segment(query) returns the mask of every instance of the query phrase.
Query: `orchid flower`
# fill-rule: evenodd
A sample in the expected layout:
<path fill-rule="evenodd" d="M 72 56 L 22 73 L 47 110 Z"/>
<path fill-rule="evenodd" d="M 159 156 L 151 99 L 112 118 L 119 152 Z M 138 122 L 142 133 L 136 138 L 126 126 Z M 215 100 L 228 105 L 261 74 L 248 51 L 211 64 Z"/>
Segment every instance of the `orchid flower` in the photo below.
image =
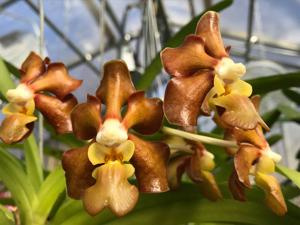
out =
<path fill-rule="evenodd" d="M 203 195 L 210 200 L 215 201 L 223 197 L 220 191 L 213 175 L 212 171 L 215 167 L 214 159 L 214 155 L 205 149 L 204 145 L 198 142 L 188 142 L 184 139 L 180 137 L 176 136 L 168 136 L 164 141 L 169 145 L 171 152 L 171 158 L 168 167 L 168 178 L 171 189 L 177 189 L 180 185 L 181 178 L 184 172 L 186 172 L 190 179 L 198 185 Z"/>
<path fill-rule="evenodd" d="M 259 124 L 255 129 L 249 130 L 243 130 L 237 127 L 230 127 L 223 123 L 221 118 L 216 119 L 217 123 L 225 128 L 225 139 L 230 140 L 235 140 L 238 144 L 238 149 L 231 148 L 226 151 L 235 156 L 234 157 L 234 170 L 229 180 L 229 187 L 235 199 L 242 201 L 246 201 L 245 188 L 250 188 L 251 186 L 249 175 L 254 176 L 254 180 L 258 187 L 260 187 L 265 193 L 265 201 L 267 206 L 278 215 L 284 215 L 287 211 L 287 207 L 278 182 L 272 175 L 275 171 L 275 164 L 281 160 L 281 156 L 271 150 L 271 149 L 263 134 L 261 126 Z M 251 98 L 258 111 L 259 103 L 259 96 L 255 96 Z"/>
<path fill-rule="evenodd" d="M 87 102 L 77 105 L 71 113 L 71 119 L 74 133 L 77 138 L 84 140 L 90 140 L 88 145 L 81 148 L 69 150 L 63 156 L 63 167 L 66 173 L 67 189 L 70 197 L 83 200 L 84 207 L 89 214 L 96 215 L 104 208 L 108 208 L 118 216 L 124 215 L 133 209 L 138 199 L 139 191 L 143 192 L 156 193 L 169 191 L 166 166 L 169 155 L 169 147 L 164 143 L 144 141 L 131 132 L 131 128 L 137 133 L 145 135 L 152 134 L 160 129 L 163 117 L 162 102 L 159 98 L 146 98 L 143 91 L 136 91 L 132 83 L 129 71 L 125 63 L 119 60 L 113 60 L 104 65 L 103 78 L 96 92 L 96 97 L 88 95 Z M 139 190 L 133 185 L 127 181 L 133 174 L 136 176 Z M 101 103 L 105 104 L 105 115 L 101 117 Z"/>
<path fill-rule="evenodd" d="M 33 129 L 34 121 L 38 118 L 34 115 L 35 107 L 42 113 L 59 134 L 73 131 L 72 130 L 70 115 L 71 111 L 77 103 L 76 97 L 69 93 L 77 89 L 83 81 L 72 78 L 69 74 L 64 64 L 60 63 L 51 63 L 49 58 L 41 59 L 42 58 L 33 52 L 32 51 L 22 65 L 20 71 L 21 75 L 20 84 L 14 89 L 9 89 L 6 94 L 8 104 L 3 107 L 2 112 L 5 116 L 5 118 L 0 127 L 0 137 L 3 142 L 9 144 L 21 141 L 29 135 Z"/>
<path fill-rule="evenodd" d="M 219 28 L 219 15 L 215 12 L 209 11 L 200 18 L 196 28 L 195 34 L 191 34 L 186 37 L 182 45 L 176 48 L 165 48 L 161 53 L 161 58 L 165 71 L 174 77 L 169 82 L 166 89 L 164 101 L 164 111 L 166 116 L 170 123 L 181 126 L 188 131 L 194 131 L 197 124 L 197 119 L 200 114 L 209 115 L 212 110 L 222 118 L 224 122 L 231 126 L 235 126 L 244 129 L 254 129 L 258 123 L 267 129 L 267 126 L 256 111 L 248 98 L 252 92 L 251 85 L 240 79 L 245 74 L 246 70 L 244 65 L 240 63 L 235 63 L 229 56 L 229 48 L 224 47 Z"/>

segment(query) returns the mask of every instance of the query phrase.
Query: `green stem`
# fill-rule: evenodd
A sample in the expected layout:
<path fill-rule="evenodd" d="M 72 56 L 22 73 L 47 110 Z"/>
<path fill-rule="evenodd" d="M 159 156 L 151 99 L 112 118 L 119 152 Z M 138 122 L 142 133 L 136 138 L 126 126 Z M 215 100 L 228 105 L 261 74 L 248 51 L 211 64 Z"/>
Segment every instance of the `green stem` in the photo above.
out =
<path fill-rule="evenodd" d="M 190 140 L 204 143 L 218 146 L 225 147 L 238 147 L 238 145 L 233 141 L 228 141 L 210 137 L 205 136 L 191 133 L 175 129 L 167 127 L 163 127 L 162 130 L 164 133 L 174 135 L 179 136 L 186 139 Z"/>

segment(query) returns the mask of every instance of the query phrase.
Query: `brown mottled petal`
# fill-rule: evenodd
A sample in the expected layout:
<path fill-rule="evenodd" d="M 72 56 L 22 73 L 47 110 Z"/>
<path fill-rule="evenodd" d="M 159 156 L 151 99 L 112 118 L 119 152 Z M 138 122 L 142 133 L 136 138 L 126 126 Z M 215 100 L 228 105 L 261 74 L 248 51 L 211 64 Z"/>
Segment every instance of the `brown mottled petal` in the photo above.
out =
<path fill-rule="evenodd" d="M 196 31 L 195 33 L 203 38 L 203 39 L 205 43 L 205 48 L 208 53 L 212 56 L 218 58 L 227 57 L 228 55 L 227 51 L 224 47 L 223 41 L 221 35 L 219 25 L 219 14 L 213 11 L 208 11 L 201 17 L 197 25 Z"/>
<path fill-rule="evenodd" d="M 169 190 L 167 175 L 167 164 L 169 156 L 169 149 L 168 145 L 160 142 L 148 142 L 141 139 L 134 135 L 130 134 L 128 139 L 133 141 L 135 145 L 135 149 L 134 154 L 130 161 L 136 169 L 135 175 L 136 175 L 139 186 L 139 190 L 142 192 L 148 192 L 153 193 L 160 192 L 164 192 Z"/>
<path fill-rule="evenodd" d="M 65 172 L 67 187 L 67 191 L 69 196 L 76 199 L 80 199 L 82 197 L 84 190 L 91 186 L 95 183 L 95 179 L 91 176 L 94 169 L 94 167 L 90 162 L 88 158 L 88 146 L 84 146 L 84 147 L 72 149 L 64 153 L 62 159 L 62 165 Z"/>
<path fill-rule="evenodd" d="M 202 194 L 207 198 L 212 201 L 216 201 L 222 198 L 222 195 L 219 189 L 215 179 L 212 173 L 208 171 L 201 171 L 201 175 L 202 179 L 201 182 L 197 182 L 200 188 Z"/>
<path fill-rule="evenodd" d="M 20 71 L 21 75 L 21 79 L 20 81 L 21 83 L 25 83 L 29 82 L 33 80 L 45 72 L 45 63 L 40 56 L 33 52 L 31 52 L 27 58 L 26 58 L 21 67 Z"/>
<path fill-rule="evenodd" d="M 118 161 L 114 161 L 103 165 L 97 168 L 97 180 L 95 184 L 89 188 L 84 192 L 83 200 L 84 206 L 86 210 L 89 214 L 93 216 L 97 214 L 101 211 L 107 206 L 115 215 L 119 216 L 123 216 L 129 212 L 133 209 L 137 202 L 139 193 L 137 188 L 129 183 L 127 179 L 128 178 L 125 166 Z"/>
<path fill-rule="evenodd" d="M 179 188 L 181 182 L 181 178 L 190 159 L 190 156 L 179 156 L 170 160 L 170 161 L 168 164 L 167 172 L 168 178 L 168 182 L 171 190 L 175 190 Z"/>
<path fill-rule="evenodd" d="M 96 92 L 97 97 L 106 105 L 106 118 L 113 118 L 120 119 L 121 117 L 120 113 L 122 105 L 127 101 L 129 97 L 135 90 L 131 78 L 129 71 L 125 62 L 121 60 L 113 60 L 108 62 L 104 65 L 104 69 L 103 78 L 101 82 L 99 87 Z"/>
<path fill-rule="evenodd" d="M 51 92 L 61 99 L 63 98 L 71 92 L 78 88 L 81 84 L 83 80 L 78 80 L 71 77 L 68 72 L 67 69 L 63 63 L 51 63 L 48 67 L 46 73 L 33 82 L 30 86 L 36 92 L 43 91 L 47 91 Z"/>
<path fill-rule="evenodd" d="M 236 127 L 232 129 L 232 134 L 237 142 L 240 143 L 247 143 L 252 144 L 262 149 L 266 147 L 267 147 L 268 144 L 266 140 L 265 139 L 264 135 L 261 130 L 260 127 L 256 127 L 255 129 L 249 130 L 243 130 Z"/>
<path fill-rule="evenodd" d="M 29 116 L 22 114 L 11 114 L 6 117 L 2 122 L 0 128 L 0 138 L 3 142 L 7 144 L 11 144 L 22 141 L 25 138 L 30 134 L 33 128 L 33 123 L 37 118 L 33 116 Z"/>
<path fill-rule="evenodd" d="M 42 94 L 36 94 L 34 98 L 35 104 L 37 109 L 45 116 L 47 120 L 54 128 L 58 134 L 61 134 L 68 133 L 72 132 L 72 126 L 71 121 L 70 114 L 72 110 L 77 104 L 77 99 L 71 94 L 68 95 L 61 100 L 55 97 Z"/>
<path fill-rule="evenodd" d="M 218 60 L 206 54 L 204 47 L 204 43 L 202 38 L 196 35 L 188 35 L 185 39 L 182 45 L 176 48 L 165 48 L 161 53 L 161 60 L 163 65 L 166 72 L 173 76 L 177 77 L 190 76 L 196 72 L 203 69 L 213 69 L 218 64 Z"/>
<path fill-rule="evenodd" d="M 96 97 L 88 95 L 86 103 L 78 104 L 71 113 L 71 118 L 73 129 L 74 135 L 78 138 L 84 140 L 88 140 L 96 136 L 99 128 L 101 124 L 101 119 L 100 115 L 101 109 L 101 103 Z"/>
<path fill-rule="evenodd" d="M 196 127 L 197 123 L 197 119 L 200 113 L 200 108 L 204 99 L 206 95 L 213 86 L 213 72 L 200 72 L 193 75 L 193 76 L 177 78 L 177 77 L 170 80 L 167 86 L 166 90 L 163 104 L 165 115 L 170 123 L 178 125 L 183 127 L 187 130 L 192 130 Z"/>
<path fill-rule="evenodd" d="M 268 207 L 275 213 L 278 215 L 283 216 L 287 211 L 287 207 L 279 184 L 275 177 L 262 173 L 257 173 L 255 177 L 256 184 L 265 191 L 265 202 Z"/>
<path fill-rule="evenodd" d="M 220 114 L 220 119 L 229 126 L 236 127 L 247 130 L 255 128 L 258 124 L 262 125 L 265 129 L 269 129 L 263 120 L 257 112 L 254 106 L 248 97 L 240 95 L 232 94 L 211 99 L 215 105 L 225 109 L 225 111 Z"/>
<path fill-rule="evenodd" d="M 152 134 L 159 130 L 162 124 L 163 116 L 162 101 L 157 98 L 146 98 L 143 91 L 139 91 L 134 93 L 129 97 L 127 111 L 123 120 L 122 124 L 128 129 L 132 127 L 138 132 L 142 134 Z"/>
<path fill-rule="evenodd" d="M 240 182 L 244 184 L 246 187 L 250 188 L 251 186 L 249 179 L 249 176 L 250 170 L 252 166 L 255 161 L 259 156 L 259 150 L 258 148 L 251 145 L 243 144 L 241 144 L 239 149 L 234 158 L 234 165 Z"/>
<path fill-rule="evenodd" d="M 246 201 L 245 188 L 245 186 L 240 182 L 237 174 L 235 170 L 234 170 L 231 175 L 229 179 L 229 189 L 234 199 L 241 201 Z"/>

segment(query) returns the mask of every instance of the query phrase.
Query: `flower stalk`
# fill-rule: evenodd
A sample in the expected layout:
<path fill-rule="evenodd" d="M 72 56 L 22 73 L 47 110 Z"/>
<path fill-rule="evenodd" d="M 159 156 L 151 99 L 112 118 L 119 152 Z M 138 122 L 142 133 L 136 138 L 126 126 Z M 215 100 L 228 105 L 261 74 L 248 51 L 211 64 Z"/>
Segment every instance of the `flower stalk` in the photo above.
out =
<path fill-rule="evenodd" d="M 165 127 L 162 127 L 162 131 L 167 134 L 179 136 L 186 139 L 190 140 L 204 143 L 218 146 L 223 147 L 238 147 L 238 146 L 235 141 L 231 141 L 223 140 L 215 138 L 202 135 L 195 134 L 172 128 L 163 126 Z"/>

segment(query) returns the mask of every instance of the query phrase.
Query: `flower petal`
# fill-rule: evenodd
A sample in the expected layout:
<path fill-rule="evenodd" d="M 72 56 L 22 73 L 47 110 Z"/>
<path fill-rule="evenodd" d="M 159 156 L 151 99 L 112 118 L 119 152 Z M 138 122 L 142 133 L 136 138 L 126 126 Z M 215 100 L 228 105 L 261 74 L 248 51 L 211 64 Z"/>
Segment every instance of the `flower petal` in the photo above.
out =
<path fill-rule="evenodd" d="M 88 158 L 88 150 L 89 146 L 85 146 L 83 147 L 69 150 L 64 153 L 62 159 L 62 165 L 65 172 L 66 179 L 67 185 L 67 191 L 69 196 L 76 199 L 80 199 L 82 196 L 85 189 L 91 186 L 95 183 L 95 179 L 93 179 L 92 174 L 94 167 L 91 163 Z"/>
<path fill-rule="evenodd" d="M 182 176 L 185 171 L 187 165 L 188 165 L 190 158 L 190 156 L 177 156 L 179 157 L 172 158 L 168 164 L 167 172 L 168 178 L 168 182 L 171 190 L 175 190 L 179 188 L 181 181 Z"/>
<path fill-rule="evenodd" d="M 20 141 L 27 137 L 31 132 L 33 128 L 33 123 L 37 118 L 33 116 L 29 116 L 22 114 L 18 113 L 16 114 L 8 115 L 2 122 L 0 128 L 0 138 L 4 143 L 8 144 L 12 144 Z"/>
<path fill-rule="evenodd" d="M 139 91 L 134 93 L 129 97 L 127 110 L 124 118 L 122 124 L 128 129 L 132 127 L 138 132 L 142 134 L 152 134 L 159 130 L 162 124 L 163 116 L 162 101 L 157 98 L 146 98 L 143 91 Z"/>
<path fill-rule="evenodd" d="M 116 154 L 122 154 L 122 161 L 126 161 L 128 162 L 132 157 L 134 153 L 135 147 L 134 142 L 129 140 L 126 141 L 117 146 L 115 149 Z"/>
<path fill-rule="evenodd" d="M 130 134 L 128 139 L 133 141 L 135 145 L 135 150 L 133 156 L 130 161 L 136 169 L 135 175 L 136 175 L 139 186 L 139 190 L 142 192 L 164 192 L 169 190 L 167 176 L 167 163 L 169 156 L 169 149 L 167 145 L 163 143 L 157 142 L 148 142 L 141 139 L 131 134 Z"/>
<path fill-rule="evenodd" d="M 237 127 L 245 130 L 254 129 L 258 124 L 262 125 L 265 129 L 269 129 L 261 117 L 260 117 L 251 101 L 247 98 L 249 97 L 233 94 L 229 94 L 229 95 L 217 97 L 212 99 L 212 103 L 216 105 L 225 109 L 226 110 L 220 114 L 220 119 L 228 125 L 233 127 Z"/>
<path fill-rule="evenodd" d="M 25 60 L 22 65 L 20 71 L 21 75 L 21 79 L 20 81 L 21 83 L 25 83 L 29 82 L 33 80 L 45 72 L 45 61 L 49 61 L 48 60 L 47 58 L 44 62 L 40 56 L 33 52 L 31 52 Z"/>
<path fill-rule="evenodd" d="M 107 161 L 106 156 L 111 154 L 112 150 L 112 148 L 111 147 L 107 147 L 103 145 L 96 142 L 95 142 L 91 144 L 88 149 L 88 158 L 90 162 L 94 165 L 101 164 L 105 163 Z"/>
<path fill-rule="evenodd" d="M 63 98 L 71 92 L 78 88 L 81 84 L 83 80 L 78 80 L 71 77 L 68 72 L 67 69 L 63 63 L 51 63 L 48 67 L 46 73 L 33 82 L 30 86 L 35 92 L 43 91 L 47 91 L 51 92 L 61 99 Z"/>
<path fill-rule="evenodd" d="M 241 144 L 242 143 L 248 143 L 256 146 L 261 149 L 267 148 L 268 144 L 260 127 L 256 127 L 255 129 L 249 130 L 243 130 L 236 127 L 232 129 L 231 128 L 231 133 L 237 142 L 237 143 Z"/>
<path fill-rule="evenodd" d="M 215 201 L 223 197 L 220 191 L 213 175 L 210 171 L 214 169 L 215 165 L 212 154 L 206 151 L 205 147 L 200 143 L 195 143 L 195 147 L 194 152 L 191 158 L 190 162 L 187 167 L 187 173 L 192 180 L 199 185 L 201 191 L 204 196 L 213 201 Z"/>
<path fill-rule="evenodd" d="M 164 109 L 165 115 L 170 123 L 182 126 L 187 130 L 193 130 L 197 124 L 197 119 L 200 113 L 200 108 L 205 97 L 213 85 L 213 76 L 212 72 L 201 72 L 188 77 L 177 78 L 177 77 L 170 80 L 167 86 L 163 105 Z"/>
<path fill-rule="evenodd" d="M 135 90 L 131 78 L 129 71 L 125 62 L 121 60 L 113 60 L 105 63 L 104 68 L 103 78 L 99 87 L 96 92 L 97 97 L 106 105 L 106 118 L 113 118 L 120 119 L 121 117 L 120 113 L 122 105 L 127 101 L 129 97 Z"/>
<path fill-rule="evenodd" d="M 127 171 L 126 166 L 118 161 L 114 161 L 107 164 L 105 164 L 97 168 L 97 180 L 95 184 L 84 192 L 83 201 L 84 206 L 87 212 L 91 215 L 95 215 L 97 214 L 107 206 L 114 214 L 118 216 L 122 216 L 126 214 L 131 211 L 137 202 L 139 193 L 137 188 L 129 183 L 127 179 Z"/>
<path fill-rule="evenodd" d="M 5 115 L 9 115 L 13 114 L 18 113 L 24 114 L 29 116 L 32 115 L 33 115 L 35 108 L 35 104 L 33 99 L 32 99 L 25 103 L 25 105 L 16 103 L 9 103 L 5 105 L 2 109 L 2 113 Z"/>
<path fill-rule="evenodd" d="M 204 43 L 202 38 L 196 35 L 188 35 L 185 39 L 182 45 L 176 48 L 165 48 L 161 53 L 161 60 L 163 65 L 166 72 L 175 77 L 190 76 L 196 72 L 202 69 L 213 69 L 218 64 L 218 60 L 206 54 L 204 47 Z"/>
<path fill-rule="evenodd" d="M 245 186 L 241 183 L 235 170 L 234 170 L 231 175 L 229 179 L 229 189 L 234 199 L 241 201 L 246 201 L 245 188 Z"/>
<path fill-rule="evenodd" d="M 239 149 L 234 158 L 234 165 L 240 182 L 244 184 L 245 186 L 250 188 L 251 186 L 249 179 L 249 176 L 250 170 L 254 162 L 258 159 L 259 155 L 259 150 L 258 148 L 251 145 L 243 144 L 241 144 Z"/>
<path fill-rule="evenodd" d="M 227 57 L 228 55 L 226 50 L 225 50 L 220 31 L 219 26 L 219 14 L 213 11 L 208 11 L 201 17 L 197 25 L 196 31 L 195 33 L 203 38 L 203 39 L 205 43 L 205 48 L 208 53 L 212 56 L 218 58 Z"/>
<path fill-rule="evenodd" d="M 252 86 L 248 83 L 240 79 L 238 79 L 238 80 L 232 83 L 227 85 L 226 88 L 227 92 L 229 93 L 241 95 L 249 97 L 252 93 Z"/>
<path fill-rule="evenodd" d="M 84 140 L 88 140 L 96 136 L 98 131 L 101 124 L 101 119 L 100 115 L 101 111 L 101 103 L 96 97 L 89 95 L 87 97 L 87 101 L 88 102 L 79 104 L 75 107 L 71 113 L 71 119 L 74 135 L 78 138 Z"/>
<path fill-rule="evenodd" d="M 265 191 L 265 202 L 268 207 L 275 213 L 278 215 L 283 216 L 287 211 L 287 207 L 279 184 L 275 177 L 262 173 L 258 172 L 255 177 L 256 184 Z"/>
<path fill-rule="evenodd" d="M 54 128 L 58 134 L 61 134 L 68 133 L 72 132 L 72 126 L 71 121 L 70 114 L 72 110 L 77 104 L 77 99 L 71 94 L 70 94 L 66 96 L 61 100 L 55 97 L 42 94 L 36 94 L 34 99 L 35 101 L 36 108 L 44 115 L 47 120 Z"/>

